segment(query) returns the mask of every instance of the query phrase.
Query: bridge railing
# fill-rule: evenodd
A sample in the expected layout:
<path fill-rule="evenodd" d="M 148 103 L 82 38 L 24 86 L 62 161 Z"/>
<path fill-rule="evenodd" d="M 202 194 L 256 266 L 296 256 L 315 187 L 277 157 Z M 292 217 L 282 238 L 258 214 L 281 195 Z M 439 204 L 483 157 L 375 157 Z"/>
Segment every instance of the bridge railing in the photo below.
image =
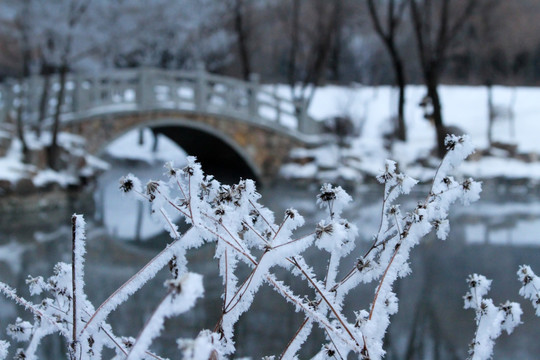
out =
<path fill-rule="evenodd" d="M 194 71 L 176 71 L 146 68 L 108 71 L 95 74 L 67 74 L 61 114 L 64 121 L 91 114 L 136 110 L 176 109 L 201 113 L 207 113 L 230 117 L 248 122 L 255 123 L 298 135 L 320 134 L 320 124 L 308 116 L 306 106 L 302 104 L 297 104 L 260 84 L 258 76 L 253 74 L 249 82 L 208 73 L 201 66 Z M 31 124 L 43 119 L 50 119 L 55 111 L 60 84 L 58 76 L 54 75 L 49 77 L 32 77 L 20 82 L 9 80 L 0 85 L 0 122 L 5 121 L 8 115 L 13 116 L 18 106 L 23 106 L 26 122 Z"/>

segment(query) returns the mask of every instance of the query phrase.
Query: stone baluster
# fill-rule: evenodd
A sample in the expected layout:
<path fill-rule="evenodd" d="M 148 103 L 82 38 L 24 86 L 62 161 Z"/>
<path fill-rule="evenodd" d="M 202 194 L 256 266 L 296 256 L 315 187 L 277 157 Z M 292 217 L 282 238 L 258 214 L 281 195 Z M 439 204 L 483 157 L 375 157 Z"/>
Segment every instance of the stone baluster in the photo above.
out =
<path fill-rule="evenodd" d="M 0 84 L 0 98 L 1 96 L 0 105 L 0 123 L 4 122 L 6 121 L 8 105 L 7 102 L 7 95 L 8 91 L 7 87 L 3 84 Z"/>
<path fill-rule="evenodd" d="M 250 74 L 250 84 L 248 85 L 248 89 L 247 96 L 248 94 L 249 117 L 251 121 L 257 122 L 259 119 L 259 107 L 258 96 L 260 84 L 260 78 L 259 74 L 252 73 L 254 74 Z"/>
<path fill-rule="evenodd" d="M 308 101 L 304 99 L 300 99 L 298 104 L 297 111 L 298 124 L 297 129 L 300 133 L 307 134 L 321 134 L 321 128 L 320 123 L 316 121 L 309 117 L 308 112 Z"/>
<path fill-rule="evenodd" d="M 196 69 L 195 90 L 194 95 L 195 93 L 195 109 L 202 112 L 206 111 L 207 103 L 207 85 L 206 72 L 203 63 L 197 63 Z"/>
<path fill-rule="evenodd" d="M 5 95 L 5 102 L 4 100 L 5 108 L 5 112 L 6 120 L 9 118 L 10 112 L 14 109 L 15 105 L 14 103 L 15 99 L 14 88 L 13 90 L 14 83 L 10 81 L 7 81 L 4 85 L 6 90 Z"/>
<path fill-rule="evenodd" d="M 95 75 L 92 81 L 92 89 L 91 87 L 92 93 L 92 106 L 97 106 L 101 105 L 101 78 Z"/>
<path fill-rule="evenodd" d="M 277 92 L 277 88 L 275 85 L 273 88 L 273 95 L 275 104 L 274 105 L 276 113 L 276 116 L 275 120 L 277 124 L 281 124 L 281 100 Z"/>
<path fill-rule="evenodd" d="M 83 84 L 83 80 L 81 76 L 77 75 L 76 74 L 73 78 L 73 92 L 72 99 L 73 97 L 72 112 L 76 112 L 84 110 L 84 105 L 83 103 L 84 101 L 82 97 L 83 95 L 83 90 L 82 88 Z"/>
<path fill-rule="evenodd" d="M 297 117 L 298 124 L 297 126 L 297 130 L 302 133 L 310 133 L 309 125 L 308 122 L 309 120 L 307 114 L 307 101 L 304 99 L 296 99 L 294 104 Z"/>
<path fill-rule="evenodd" d="M 30 116 L 31 121 L 37 121 L 37 116 L 39 109 L 40 91 L 39 91 L 42 87 L 43 79 L 33 74 L 27 81 L 26 88 L 26 97 L 28 102 L 27 105 L 27 111 Z"/>
<path fill-rule="evenodd" d="M 138 74 L 138 83 L 136 95 L 137 100 L 137 104 L 140 109 L 147 109 L 151 107 L 153 92 L 151 74 L 149 69 L 141 68 Z"/>

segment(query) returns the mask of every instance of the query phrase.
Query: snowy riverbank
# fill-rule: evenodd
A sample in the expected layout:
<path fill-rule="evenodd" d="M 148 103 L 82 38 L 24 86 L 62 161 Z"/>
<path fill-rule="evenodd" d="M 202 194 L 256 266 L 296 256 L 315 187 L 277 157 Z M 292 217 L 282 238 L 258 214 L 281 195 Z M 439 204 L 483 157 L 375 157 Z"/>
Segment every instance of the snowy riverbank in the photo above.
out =
<path fill-rule="evenodd" d="M 332 146 L 311 150 L 299 149 L 292 153 L 294 159 L 314 158 L 312 163 L 285 165 L 282 171 L 283 176 L 291 178 L 317 178 L 321 180 L 332 180 L 339 177 L 353 182 L 363 175 L 373 175 L 382 170 L 385 159 L 390 158 L 396 160 L 402 170 L 419 179 L 429 179 L 434 172 L 428 167 L 419 165 L 419 160 L 424 159 L 424 166 L 435 144 L 434 127 L 425 119 L 423 109 L 418 105 L 425 94 L 425 88 L 421 86 L 408 86 L 406 94 L 406 104 L 407 142 L 394 142 L 389 150 L 385 147 L 384 136 L 390 129 L 390 122 L 397 96 L 394 90 L 389 86 L 373 87 L 358 86 L 349 88 L 334 86 L 325 86 L 317 90 L 309 110 L 310 115 L 321 120 L 335 116 L 350 117 L 359 129 L 359 135 L 351 140 L 350 148 L 342 149 Z M 460 172 L 465 176 L 471 176 L 479 179 L 498 178 L 540 180 L 540 163 L 536 161 L 540 152 L 540 143 L 537 139 L 540 132 L 540 89 L 520 87 L 512 88 L 495 86 L 493 90 L 493 102 L 502 115 L 514 115 L 503 117 L 494 123 L 493 140 L 516 147 L 523 160 L 509 158 L 505 151 L 495 149 L 490 156 L 474 156 L 460 167 Z M 440 90 L 443 103 L 444 122 L 448 126 L 456 126 L 469 135 L 480 153 L 488 147 L 488 109 L 487 91 L 485 87 L 456 86 L 441 86 Z M 281 86 L 275 90 L 286 97 L 289 91 L 287 87 Z"/>
<path fill-rule="evenodd" d="M 348 148 L 329 145 L 314 149 L 295 149 L 291 155 L 294 161 L 284 166 L 281 173 L 283 177 L 311 181 L 335 181 L 341 179 L 355 183 L 380 172 L 387 158 L 397 161 L 401 170 L 420 180 L 429 179 L 438 161 L 428 156 L 435 145 L 434 127 L 424 118 L 423 109 L 418 105 L 425 93 L 424 86 L 408 86 L 406 96 L 407 141 L 387 145 L 384 135 L 390 131 L 390 119 L 395 108 L 396 94 L 390 86 L 370 87 L 357 85 L 351 87 L 325 86 L 317 90 L 309 110 L 311 116 L 321 121 L 336 116 L 349 117 L 358 127 L 358 135 L 350 139 Z M 487 93 L 486 87 L 450 86 L 441 86 L 441 93 L 445 123 L 449 126 L 456 126 L 469 135 L 482 156 L 474 156 L 462 165 L 459 171 L 462 175 L 482 179 L 500 178 L 526 180 L 535 182 L 540 180 L 540 164 L 537 160 L 540 153 L 540 143 L 537 139 L 540 128 L 540 101 L 540 88 L 523 88 L 493 87 L 493 101 L 497 109 L 508 116 L 496 122 L 493 129 L 494 140 L 516 147 L 516 152 L 523 156 L 510 158 L 505 150 L 490 151 L 491 155 L 486 155 L 488 120 Z M 36 187 L 45 187 L 53 183 L 65 188 L 78 182 L 77 176 L 71 172 L 54 172 L 49 169 L 39 169 L 34 166 L 23 164 L 20 147 L 15 140 L 5 156 L 0 158 L 0 184 L 15 187 L 22 179 Z M 134 131 L 109 146 L 106 154 L 113 157 L 145 162 L 178 160 L 184 157 L 184 152 L 171 141 L 161 135 L 157 152 L 152 152 L 153 137 L 149 131 L 144 132 L 144 145 L 138 145 L 138 132 Z M 95 168 L 103 169 L 105 165 L 92 157 L 84 157 L 88 165 L 85 173 Z M 290 96 L 290 91 L 286 85 L 271 86 L 281 96 Z M 74 136 L 63 135 L 68 148 L 80 143 Z M 31 139 L 31 146 L 37 147 L 40 143 Z"/>

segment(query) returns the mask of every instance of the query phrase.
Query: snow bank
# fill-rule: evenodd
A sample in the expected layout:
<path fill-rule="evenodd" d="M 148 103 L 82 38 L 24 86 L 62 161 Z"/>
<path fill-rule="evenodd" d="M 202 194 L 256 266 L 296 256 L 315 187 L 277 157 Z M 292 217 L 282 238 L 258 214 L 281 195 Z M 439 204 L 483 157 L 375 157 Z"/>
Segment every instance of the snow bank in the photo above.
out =
<path fill-rule="evenodd" d="M 396 91 L 388 86 L 372 87 L 357 85 L 351 87 L 327 86 L 317 89 L 308 114 L 317 119 L 322 120 L 336 116 L 347 116 L 360 128 L 360 135 L 352 140 L 350 148 L 337 153 L 331 146 L 312 151 L 307 155 L 313 157 L 316 165 L 286 165 L 281 174 L 289 179 L 315 173 L 314 177 L 329 180 L 328 175 L 344 178 L 341 174 L 326 171 L 321 176 L 321 171 L 313 168 L 328 168 L 331 163 L 335 169 L 347 168 L 346 172 L 360 179 L 362 174 L 372 175 L 384 169 L 384 159 L 389 158 L 396 160 L 402 170 L 422 180 L 430 178 L 435 170 L 419 166 L 418 159 L 426 158 L 435 145 L 435 129 L 423 116 L 423 109 L 418 105 L 426 92 L 424 86 L 408 86 L 406 92 L 406 106 L 407 142 L 395 142 L 390 150 L 385 149 L 383 135 L 389 131 L 391 117 L 395 115 Z M 520 153 L 540 154 L 540 144 L 537 140 L 537 135 L 540 131 L 540 123 L 537 119 L 540 115 L 540 88 L 510 87 L 494 86 L 493 91 L 493 104 L 502 112 L 513 114 L 514 120 L 502 119 L 495 122 L 493 132 L 495 141 L 511 144 L 516 144 Z M 478 149 L 487 149 L 488 110 L 487 89 L 483 87 L 461 86 L 440 86 L 440 92 L 443 104 L 443 114 L 446 125 L 457 127 L 469 135 Z M 540 179 L 540 164 L 535 162 L 531 163 L 507 158 L 502 153 L 500 157 L 484 157 L 475 161 L 466 161 L 460 170 L 463 175 L 478 178 L 492 178 L 496 177 Z M 287 86 L 279 86 L 276 91 L 283 96 L 290 96 Z M 291 157 L 300 158 L 298 151 Z"/>

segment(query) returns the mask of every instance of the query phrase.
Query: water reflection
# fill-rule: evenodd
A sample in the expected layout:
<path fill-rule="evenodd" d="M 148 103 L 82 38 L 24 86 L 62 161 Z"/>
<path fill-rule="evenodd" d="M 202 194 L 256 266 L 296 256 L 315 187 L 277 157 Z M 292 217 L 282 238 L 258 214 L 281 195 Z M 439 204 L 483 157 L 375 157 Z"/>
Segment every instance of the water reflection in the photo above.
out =
<path fill-rule="evenodd" d="M 386 342 L 389 359 L 464 359 L 474 331 L 474 313 L 470 310 L 463 310 L 462 297 L 466 291 L 465 277 L 473 271 L 494 279 L 491 295 L 495 303 L 511 300 L 520 302 L 524 310 L 523 324 L 510 336 L 503 335 L 497 342 L 494 359 L 536 359 L 540 349 L 536 336 L 540 320 L 534 316 L 530 305 L 518 296 L 519 285 L 515 273 L 519 265 L 526 263 L 540 270 L 540 243 L 536 236 L 540 231 L 540 199 L 528 197 L 521 199 L 497 197 L 491 199 L 488 193 L 480 202 L 467 208 L 457 205 L 452 213 L 450 238 L 444 242 L 429 238 L 412 253 L 411 264 L 413 275 L 399 282 L 397 291 L 400 299 L 400 312 L 394 317 Z M 128 172 L 134 172 L 143 179 L 158 177 L 163 171 L 160 165 L 130 169 L 117 166 L 100 180 L 95 212 L 85 214 L 89 224 L 86 287 L 90 300 L 97 305 L 158 252 L 170 240 L 148 217 L 148 209 L 129 202 L 117 192 L 118 177 Z M 0 235 L 0 279 L 21 290 L 21 295 L 28 296 L 25 286 L 26 274 L 50 276 L 53 264 L 59 261 L 70 262 L 70 240 L 69 217 L 61 214 L 31 225 L 11 227 L 3 223 Z M 252 310 L 243 316 L 237 327 L 238 356 L 259 356 L 279 353 L 304 319 L 268 287 L 263 287 L 256 297 Z M 167 332 L 153 347 L 156 352 L 172 358 L 179 358 L 175 341 L 178 337 L 194 337 L 201 328 L 213 328 L 219 316 L 221 283 L 213 256 L 213 246 L 209 245 L 189 254 L 190 270 L 203 274 L 206 295 L 191 312 L 167 322 Z M 168 275 L 166 270 L 112 314 L 109 320 L 118 335 L 136 336 L 154 307 L 164 295 L 162 284 Z M 312 227 L 323 214 L 315 205 L 316 188 L 297 189 L 286 183 L 262 190 L 264 202 L 280 216 L 292 204 L 306 217 L 306 223 Z M 355 204 L 345 215 L 358 224 L 360 247 L 367 246 L 378 225 L 381 187 L 375 185 L 362 187 L 354 194 Z M 5 326 L 17 316 L 28 318 L 28 314 L 0 296 L 0 338 L 6 338 Z M 375 288 L 368 286 L 355 291 L 345 308 L 346 315 L 353 317 L 353 310 L 369 306 Z M 65 353 L 62 343 L 55 337 L 49 339 L 42 349 L 42 358 L 63 358 Z M 304 358 L 317 351 L 323 334 L 317 330 L 300 358 Z M 306 254 L 308 262 L 321 264 L 319 252 L 312 251 Z M 408 198 L 403 207 L 412 208 L 423 192 Z M 296 280 L 291 275 L 279 272 L 279 277 L 290 283 Z M 354 255 L 345 261 L 353 263 Z"/>

